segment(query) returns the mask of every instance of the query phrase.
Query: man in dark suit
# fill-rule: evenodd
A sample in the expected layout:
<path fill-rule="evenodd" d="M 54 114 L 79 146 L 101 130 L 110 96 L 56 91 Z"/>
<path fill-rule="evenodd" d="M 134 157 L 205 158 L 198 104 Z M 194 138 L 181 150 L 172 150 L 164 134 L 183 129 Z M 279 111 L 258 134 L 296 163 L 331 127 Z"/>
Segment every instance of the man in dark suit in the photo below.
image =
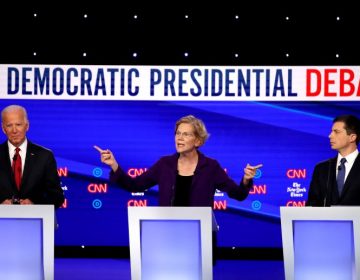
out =
<path fill-rule="evenodd" d="M 318 163 L 315 167 L 310 185 L 308 197 L 306 204 L 308 206 L 352 205 L 356 205 L 360 206 L 360 158 L 358 149 L 358 145 L 360 138 L 360 122 L 358 118 L 352 115 L 344 115 L 336 117 L 333 121 L 332 131 L 329 136 L 330 140 L 331 148 L 338 151 L 338 155 L 328 160 Z M 338 179 L 342 176 L 342 180 Z"/>
<path fill-rule="evenodd" d="M 2 123 L 2 129 L 8 140 L 0 145 L 0 204 L 53 204 L 56 209 L 64 203 L 64 194 L 60 183 L 60 179 L 58 175 L 56 162 L 53 153 L 49 150 L 33 143 L 27 139 L 26 134 L 29 128 L 29 122 L 26 110 L 22 107 L 17 105 L 10 105 L 3 109 L 1 113 Z"/>

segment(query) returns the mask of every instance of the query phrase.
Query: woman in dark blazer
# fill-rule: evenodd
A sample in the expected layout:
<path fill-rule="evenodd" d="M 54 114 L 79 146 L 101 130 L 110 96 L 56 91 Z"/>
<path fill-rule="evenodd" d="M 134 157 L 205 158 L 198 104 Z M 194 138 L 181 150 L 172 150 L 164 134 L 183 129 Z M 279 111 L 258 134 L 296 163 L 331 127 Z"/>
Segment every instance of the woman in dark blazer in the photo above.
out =
<path fill-rule="evenodd" d="M 100 153 L 102 162 L 110 166 L 112 170 L 110 174 L 110 180 L 115 183 L 120 187 L 131 192 L 139 192 L 144 191 L 156 185 L 159 185 L 159 206 L 208 206 L 213 207 L 214 199 L 214 195 L 217 189 L 228 194 L 232 198 L 239 200 L 244 200 L 248 196 L 249 192 L 253 185 L 253 178 L 256 172 L 262 165 L 254 166 L 247 165 L 244 169 L 244 175 L 239 185 L 231 179 L 216 160 L 206 156 L 198 150 L 205 142 L 209 136 L 203 122 L 199 119 L 191 115 L 182 118 L 177 121 L 175 127 L 175 142 L 176 152 L 172 155 L 162 157 L 151 167 L 145 172 L 134 178 L 130 177 L 118 164 L 113 154 L 110 150 L 104 150 L 96 146 L 95 147 Z"/>

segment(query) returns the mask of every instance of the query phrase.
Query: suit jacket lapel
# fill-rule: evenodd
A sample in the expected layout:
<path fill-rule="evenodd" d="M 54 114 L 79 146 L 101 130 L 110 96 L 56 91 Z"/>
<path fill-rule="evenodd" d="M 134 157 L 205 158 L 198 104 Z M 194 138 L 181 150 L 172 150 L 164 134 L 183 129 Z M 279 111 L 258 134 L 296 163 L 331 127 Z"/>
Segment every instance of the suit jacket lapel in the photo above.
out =
<path fill-rule="evenodd" d="M 29 184 L 26 184 L 29 179 L 30 176 L 34 167 L 34 161 L 36 157 L 36 155 L 33 150 L 33 146 L 31 142 L 28 141 L 28 143 L 26 155 L 24 168 L 22 178 L 20 190 L 22 190 Z"/>
<path fill-rule="evenodd" d="M 337 188 L 336 175 L 336 169 L 337 157 L 335 157 L 331 159 L 330 166 L 329 180 L 331 185 L 330 184 L 331 199 L 331 203 L 328 205 L 332 204 L 335 204 L 339 197 Z"/>
<path fill-rule="evenodd" d="M 356 176 L 357 178 L 359 171 L 360 173 L 360 155 L 359 153 L 355 160 L 353 165 L 345 181 L 344 188 L 342 194 L 342 195 L 350 188 L 352 183 L 355 182 L 356 182 Z"/>
<path fill-rule="evenodd" d="M 0 164 L 3 168 L 1 169 L 4 169 L 4 174 L 1 174 L 6 177 L 3 179 L 7 179 L 15 188 L 15 183 L 12 173 L 11 163 L 9 155 L 9 150 L 8 146 L 7 141 L 0 145 Z M 1 179 L 1 181 L 6 181 L 2 179 Z"/>

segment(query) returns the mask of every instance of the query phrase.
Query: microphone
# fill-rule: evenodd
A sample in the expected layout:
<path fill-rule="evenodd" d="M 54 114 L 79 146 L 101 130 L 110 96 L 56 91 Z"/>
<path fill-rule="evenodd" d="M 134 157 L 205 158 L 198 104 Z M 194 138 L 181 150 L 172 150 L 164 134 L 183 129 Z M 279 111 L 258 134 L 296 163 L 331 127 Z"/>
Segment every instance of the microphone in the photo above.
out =
<path fill-rule="evenodd" d="M 16 196 L 12 196 L 12 204 L 20 204 L 20 198 L 19 198 Z"/>
<path fill-rule="evenodd" d="M 342 167 L 340 164 L 338 167 L 338 171 L 339 171 L 343 168 Z"/>
<path fill-rule="evenodd" d="M 329 159 L 328 164 L 328 173 L 326 186 L 326 190 L 324 198 L 324 202 L 323 207 L 326 207 L 327 199 L 327 197 L 329 189 L 330 172 L 331 170 L 331 161 L 333 160 Z M 340 165 L 339 167 L 341 167 Z"/>
<path fill-rule="evenodd" d="M 14 154 L 13 159 L 13 161 L 16 161 L 17 159 L 17 154 Z"/>

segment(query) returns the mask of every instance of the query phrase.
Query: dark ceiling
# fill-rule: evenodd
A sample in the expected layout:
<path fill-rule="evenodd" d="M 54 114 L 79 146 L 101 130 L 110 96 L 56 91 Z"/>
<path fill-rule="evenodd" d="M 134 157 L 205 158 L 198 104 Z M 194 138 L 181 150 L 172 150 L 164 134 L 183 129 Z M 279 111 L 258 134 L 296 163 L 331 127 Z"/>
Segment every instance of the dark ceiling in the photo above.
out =
<path fill-rule="evenodd" d="M 2 7 L 0 22 L 2 27 L 0 64 L 92 64 L 115 65 L 360 65 L 360 51 L 357 46 L 360 15 L 354 3 L 343 2 L 336 4 L 327 3 L 322 7 L 315 3 L 300 1 L 287 1 L 285 5 L 276 4 L 276 1 L 253 2 L 235 1 L 209 1 L 202 5 L 195 1 L 160 1 L 168 4 L 160 4 L 153 1 L 143 5 L 136 1 L 99 1 L 95 4 L 84 3 L 74 6 L 60 1 L 42 4 L 29 2 L 25 5 L 15 1 Z"/>

